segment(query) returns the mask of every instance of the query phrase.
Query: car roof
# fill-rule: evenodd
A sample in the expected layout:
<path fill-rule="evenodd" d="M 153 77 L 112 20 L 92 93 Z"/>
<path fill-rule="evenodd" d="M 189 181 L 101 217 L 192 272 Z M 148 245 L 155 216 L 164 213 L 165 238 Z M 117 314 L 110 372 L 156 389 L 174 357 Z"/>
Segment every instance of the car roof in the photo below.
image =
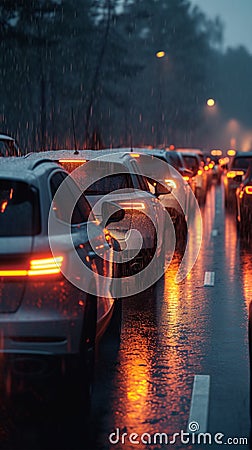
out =
<path fill-rule="evenodd" d="M 239 151 L 240 152 L 236 152 L 236 153 L 233 157 L 234 159 L 238 157 L 252 157 L 252 151 L 245 152 Z"/>
<path fill-rule="evenodd" d="M 55 150 L 47 151 L 43 152 L 31 153 L 24 157 L 28 160 L 38 160 L 44 158 L 54 161 L 59 161 L 63 159 L 74 160 L 84 160 L 89 161 L 102 156 L 104 161 L 114 162 L 123 164 L 125 160 L 127 161 L 132 158 L 133 160 L 133 155 L 131 157 L 129 149 L 123 149 L 119 148 L 119 149 L 90 150 Z M 136 153 L 134 150 L 133 154 Z"/>
<path fill-rule="evenodd" d="M 152 148 L 154 149 L 142 148 L 130 148 L 126 149 L 122 149 L 130 153 L 141 153 L 153 155 L 164 155 L 166 152 L 166 150 L 162 149 L 158 149 Z M 118 151 L 121 149 L 117 149 Z"/>
<path fill-rule="evenodd" d="M 0 140 L 6 140 L 13 141 L 15 140 L 11 137 L 7 135 L 1 134 L 0 135 Z"/>
<path fill-rule="evenodd" d="M 7 157 L 5 158 L 0 158 L 0 176 L 5 178 L 10 177 L 20 178 L 18 179 L 26 180 L 33 177 L 33 171 L 38 167 L 44 167 L 45 170 L 53 167 L 59 167 L 51 161 L 47 159 L 33 160 L 23 157 L 18 158 L 14 157 Z"/>
<path fill-rule="evenodd" d="M 236 159 L 248 158 L 252 158 L 252 151 L 245 152 L 241 151 L 237 151 L 235 155 L 233 156 L 232 157 L 229 162 L 229 168 L 232 167 Z"/>

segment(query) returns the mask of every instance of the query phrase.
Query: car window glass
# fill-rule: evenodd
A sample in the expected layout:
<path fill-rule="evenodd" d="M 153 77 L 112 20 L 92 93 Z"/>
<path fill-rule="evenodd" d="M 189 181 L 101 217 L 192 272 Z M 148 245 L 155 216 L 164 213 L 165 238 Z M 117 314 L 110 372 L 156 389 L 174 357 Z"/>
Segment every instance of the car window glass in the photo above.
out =
<path fill-rule="evenodd" d="M 73 180 L 68 175 L 63 172 L 56 172 L 51 178 L 50 183 L 52 199 L 54 197 L 59 187 L 63 181 L 67 178 L 67 180 L 62 187 L 62 194 L 57 196 L 57 202 L 53 200 L 53 208 L 58 219 L 68 223 L 71 212 L 73 208 L 71 219 L 71 224 L 74 225 L 82 223 L 87 222 L 90 214 L 91 214 L 90 219 L 93 220 L 93 217 L 91 213 L 91 208 L 88 202 L 83 194 L 79 195 L 81 191 Z M 76 198 L 78 199 L 76 203 Z M 74 203 L 75 205 L 73 209 Z"/>
<path fill-rule="evenodd" d="M 139 184 L 139 188 L 143 191 L 148 191 L 150 190 L 146 179 L 145 177 L 141 175 L 137 175 L 137 177 Z"/>
<path fill-rule="evenodd" d="M 147 180 L 148 185 L 148 189 L 151 194 L 155 195 L 155 189 L 154 184 L 152 180 Z"/>
<path fill-rule="evenodd" d="M 115 174 L 109 175 L 99 179 L 93 183 L 85 190 L 85 194 L 88 195 L 105 195 L 117 190 L 122 189 L 127 189 L 132 188 L 134 187 L 131 178 L 129 174 L 125 173 L 120 173 L 122 174 Z"/>
<path fill-rule="evenodd" d="M 187 168 L 193 171 L 196 171 L 198 168 L 198 163 L 197 158 L 193 156 L 183 155 L 183 157 L 186 167 Z"/>
<path fill-rule="evenodd" d="M 39 234 L 41 227 L 38 191 L 24 182 L 11 180 L 1 179 L 0 182 L 0 236 L 4 236 L 8 237 L 15 236 L 30 236 Z"/>
<path fill-rule="evenodd" d="M 141 173 L 140 166 L 141 168 L 141 163 L 137 164 L 136 163 L 133 159 L 131 162 L 131 164 L 133 169 L 133 173 L 131 173 L 131 177 L 132 177 L 134 183 L 134 187 L 143 191 L 147 191 L 148 192 L 150 191 L 148 183 L 146 179 Z M 141 162 L 141 159 L 143 155 L 142 155 L 140 159 Z"/>
<path fill-rule="evenodd" d="M 180 165 L 180 163 L 178 155 L 175 153 L 170 153 L 168 154 L 167 155 L 167 159 L 169 164 L 171 164 L 174 168 L 178 168 Z"/>
<path fill-rule="evenodd" d="M 235 158 L 233 162 L 233 166 L 231 167 L 236 168 L 247 169 L 249 166 L 249 164 L 252 159 L 252 158 L 244 157 L 238 157 L 240 158 Z"/>

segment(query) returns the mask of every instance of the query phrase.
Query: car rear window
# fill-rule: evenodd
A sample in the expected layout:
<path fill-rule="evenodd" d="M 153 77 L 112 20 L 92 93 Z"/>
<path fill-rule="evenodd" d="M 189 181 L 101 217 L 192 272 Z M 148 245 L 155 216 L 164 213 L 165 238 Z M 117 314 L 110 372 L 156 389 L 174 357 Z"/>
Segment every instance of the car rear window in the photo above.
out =
<path fill-rule="evenodd" d="M 181 164 L 180 163 L 180 159 L 177 153 L 167 153 L 166 156 L 167 162 L 173 166 L 173 167 L 177 169 L 179 168 Z"/>
<path fill-rule="evenodd" d="M 249 166 L 249 164 L 252 159 L 252 157 L 236 157 L 238 158 L 234 158 L 233 162 L 232 167 L 233 168 L 247 169 Z"/>
<path fill-rule="evenodd" d="M 182 156 L 185 163 L 187 169 L 189 169 L 193 171 L 197 170 L 199 166 L 197 158 L 193 156 L 185 155 L 183 154 Z"/>
<path fill-rule="evenodd" d="M 126 167 L 122 164 L 111 161 L 95 160 L 90 160 L 87 164 L 83 164 L 78 171 L 71 174 L 74 179 L 83 190 L 85 195 L 104 195 L 120 189 L 134 188 L 131 176 Z"/>
<path fill-rule="evenodd" d="M 4 179 L 0 179 L 0 237 L 25 236 L 29 236 L 39 234 L 41 227 L 40 214 L 38 193 L 36 189 L 21 181 L 10 180 Z"/>
<path fill-rule="evenodd" d="M 64 172 L 57 172 L 52 175 L 50 182 L 51 193 L 53 201 L 53 208 L 57 218 L 63 221 L 68 223 L 71 216 L 71 225 L 77 225 L 86 222 L 90 219 L 91 220 L 95 220 L 91 211 L 91 207 L 85 197 L 81 192 L 78 187 L 75 183 L 73 179 Z M 63 182 L 65 181 L 61 188 L 62 188 L 61 194 L 57 196 L 56 201 L 54 197 L 57 191 Z"/>
<path fill-rule="evenodd" d="M 109 175 L 100 179 L 93 183 L 85 190 L 85 194 L 88 195 L 104 195 L 120 189 L 125 189 L 132 188 L 134 187 L 131 178 L 129 174 L 124 173 L 122 174 L 117 174 Z"/>

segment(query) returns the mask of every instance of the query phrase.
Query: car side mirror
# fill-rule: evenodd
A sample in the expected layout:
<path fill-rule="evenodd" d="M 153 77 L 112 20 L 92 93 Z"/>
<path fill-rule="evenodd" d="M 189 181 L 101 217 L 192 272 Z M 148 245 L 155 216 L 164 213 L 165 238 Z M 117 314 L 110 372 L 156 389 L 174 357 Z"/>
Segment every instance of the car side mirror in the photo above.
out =
<path fill-rule="evenodd" d="M 125 210 L 121 208 L 118 204 L 112 202 L 104 201 L 102 204 L 101 212 L 102 214 L 102 218 L 101 227 L 105 227 L 111 223 L 118 222 L 124 219 L 125 214 Z"/>
<path fill-rule="evenodd" d="M 192 177 L 193 175 L 193 174 L 192 170 L 184 168 L 180 168 L 179 171 L 180 175 L 183 177 L 187 176 Z"/>
<path fill-rule="evenodd" d="M 161 183 L 157 182 L 155 186 L 155 193 L 156 197 L 159 197 L 161 195 L 166 195 L 171 193 L 172 191 L 172 187 L 170 186 L 166 186 Z"/>

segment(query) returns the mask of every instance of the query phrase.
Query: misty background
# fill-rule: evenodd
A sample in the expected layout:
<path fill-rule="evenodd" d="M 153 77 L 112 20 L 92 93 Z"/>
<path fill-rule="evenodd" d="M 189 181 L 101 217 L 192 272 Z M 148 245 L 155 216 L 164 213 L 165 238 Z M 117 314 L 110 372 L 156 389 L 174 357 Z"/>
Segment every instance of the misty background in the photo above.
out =
<path fill-rule="evenodd" d="M 95 148 L 150 145 L 155 146 L 191 146 L 206 149 L 221 148 L 252 149 L 252 55 L 245 46 L 228 47 L 223 45 L 224 26 L 220 17 L 210 19 L 196 4 L 186 0 L 2 0 L 0 7 L 0 29 L 1 41 L 0 64 L 0 132 L 12 135 L 26 151 L 35 151 L 43 149 L 74 148 L 75 135 L 77 148 Z M 207 98 L 213 98 L 216 103 L 213 108 L 206 105 Z M 163 57 L 157 58 L 157 52 L 163 51 Z"/>

